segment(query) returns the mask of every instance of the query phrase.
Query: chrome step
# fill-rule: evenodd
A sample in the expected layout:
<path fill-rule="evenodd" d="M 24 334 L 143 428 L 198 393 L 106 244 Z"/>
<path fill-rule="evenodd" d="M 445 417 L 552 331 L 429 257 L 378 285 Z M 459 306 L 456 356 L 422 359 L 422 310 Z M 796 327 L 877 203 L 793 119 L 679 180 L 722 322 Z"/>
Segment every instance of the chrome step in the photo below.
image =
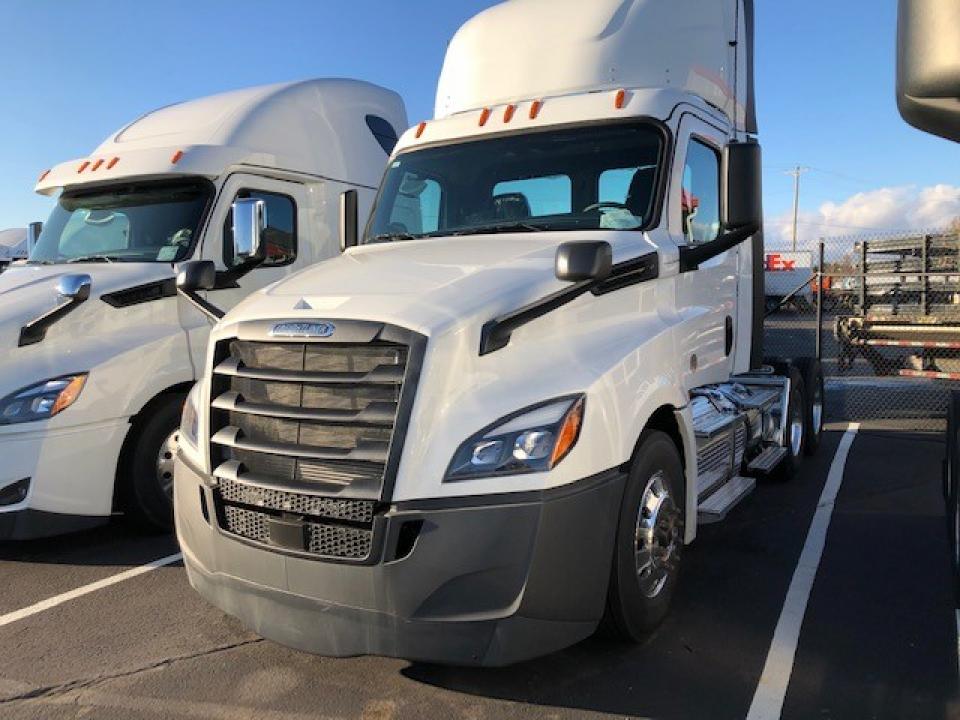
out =
<path fill-rule="evenodd" d="M 698 511 L 698 521 L 702 524 L 715 523 L 723 520 L 731 509 L 752 491 L 756 485 L 756 480 L 749 477 L 735 476 L 699 504 Z"/>
<path fill-rule="evenodd" d="M 755 473 L 764 474 L 768 474 L 774 470 L 786 457 L 788 453 L 788 449 L 780 446 L 770 446 L 765 449 L 755 458 L 748 465 L 748 470 Z"/>

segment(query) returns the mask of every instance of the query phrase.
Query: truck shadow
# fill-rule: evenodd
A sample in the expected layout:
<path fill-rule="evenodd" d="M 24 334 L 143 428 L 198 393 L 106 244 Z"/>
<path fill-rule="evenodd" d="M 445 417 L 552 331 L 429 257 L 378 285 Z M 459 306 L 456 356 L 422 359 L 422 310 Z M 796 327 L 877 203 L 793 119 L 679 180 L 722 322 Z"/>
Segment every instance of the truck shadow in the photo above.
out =
<path fill-rule="evenodd" d="M 0 561 L 42 564 L 55 564 L 88 566 L 139 565 L 178 552 L 177 540 L 173 534 L 149 534 L 133 529 L 119 517 L 114 517 L 105 525 L 92 529 L 60 536 L 32 540 L 0 542 Z"/>

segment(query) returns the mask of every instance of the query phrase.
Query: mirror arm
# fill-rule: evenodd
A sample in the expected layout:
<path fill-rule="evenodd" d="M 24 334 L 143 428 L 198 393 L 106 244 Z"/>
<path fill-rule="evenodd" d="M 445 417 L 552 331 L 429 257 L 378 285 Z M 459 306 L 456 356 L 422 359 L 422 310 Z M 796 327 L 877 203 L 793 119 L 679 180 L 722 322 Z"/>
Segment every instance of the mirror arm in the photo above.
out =
<path fill-rule="evenodd" d="M 264 262 L 264 258 L 250 258 L 224 271 L 217 271 L 216 276 L 216 283 L 212 290 L 226 289 L 230 289 L 239 287 L 237 281 L 258 267 Z"/>
<path fill-rule="evenodd" d="M 481 332 L 480 357 L 506 347 L 509 343 L 514 330 L 565 305 L 593 289 L 600 281 L 590 279 L 573 284 L 518 309 L 502 315 L 485 323 Z"/>
<path fill-rule="evenodd" d="M 689 246 L 680 246 L 679 253 L 680 273 L 697 270 L 701 264 L 735 247 L 754 235 L 761 229 L 757 226 L 752 224 L 733 228 L 727 230 L 715 240 L 701 245 Z"/>
<path fill-rule="evenodd" d="M 207 317 L 215 323 L 221 319 L 226 313 L 216 306 L 210 303 L 199 295 L 196 291 L 186 289 L 178 287 L 177 292 L 186 300 Z"/>
<path fill-rule="evenodd" d="M 81 304 L 87 300 L 87 296 L 78 296 L 70 298 L 46 313 L 26 324 L 21 328 L 18 343 L 18 347 L 28 346 L 42 342 L 45 338 L 47 329 L 78 308 Z"/>

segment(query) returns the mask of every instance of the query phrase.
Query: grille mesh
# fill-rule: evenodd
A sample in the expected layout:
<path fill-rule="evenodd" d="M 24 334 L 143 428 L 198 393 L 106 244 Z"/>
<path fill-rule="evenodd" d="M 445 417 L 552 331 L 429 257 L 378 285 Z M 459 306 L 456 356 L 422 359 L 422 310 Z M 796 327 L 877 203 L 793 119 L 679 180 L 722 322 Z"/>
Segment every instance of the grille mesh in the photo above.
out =
<path fill-rule="evenodd" d="M 289 492 L 239 483 L 231 480 L 221 479 L 217 482 L 219 493 L 224 502 L 259 507 L 272 510 L 360 523 L 370 523 L 373 519 L 375 505 L 373 501 L 330 498 Z"/>

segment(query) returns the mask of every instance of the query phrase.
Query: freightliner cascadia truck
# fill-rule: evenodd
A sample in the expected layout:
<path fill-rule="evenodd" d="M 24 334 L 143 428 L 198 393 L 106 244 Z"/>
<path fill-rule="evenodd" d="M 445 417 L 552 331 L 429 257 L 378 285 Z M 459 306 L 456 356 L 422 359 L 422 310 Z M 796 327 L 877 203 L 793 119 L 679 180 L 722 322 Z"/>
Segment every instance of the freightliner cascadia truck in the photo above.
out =
<path fill-rule="evenodd" d="M 789 478 L 818 443 L 823 415 L 823 379 L 815 360 L 765 360 L 760 343 L 764 300 L 760 153 L 756 138 L 752 61 L 753 9 L 750 0 L 593 0 L 511 0 L 467 21 L 449 45 L 437 92 L 436 118 L 407 130 L 394 150 L 362 238 L 345 210 L 343 254 L 252 295 L 222 318 L 212 332 L 203 375 L 185 405 L 175 484 L 176 527 L 189 579 L 199 593 L 261 636 L 330 657 L 372 654 L 454 664 L 505 665 L 563 648 L 592 634 L 603 623 L 631 640 L 643 638 L 667 613 L 686 545 L 696 540 L 699 524 L 720 520 L 766 476 Z M 212 268 L 202 262 L 182 268 L 180 292 L 194 297 L 212 282 Z M 242 243 L 253 252 L 262 243 L 257 222 Z"/>
<path fill-rule="evenodd" d="M 339 251 L 339 204 L 342 191 L 354 189 L 363 212 L 368 212 L 397 133 L 406 128 L 405 109 L 396 93 L 356 80 L 321 79 L 240 90 L 174 105 L 147 114 L 113 134 L 89 156 L 57 166 L 41 175 L 36 190 L 44 194 L 60 193 L 25 266 L 11 266 L 0 277 L 0 538 L 23 539 L 83 528 L 104 522 L 118 507 L 144 527 L 172 528 L 173 464 L 184 397 L 204 367 L 209 321 L 175 290 L 176 272 L 185 261 L 204 259 L 215 264 L 216 277 L 205 297 L 229 308 L 246 295 Z M 265 223 L 265 251 L 256 259 L 235 248 L 232 235 L 254 205 Z"/>

